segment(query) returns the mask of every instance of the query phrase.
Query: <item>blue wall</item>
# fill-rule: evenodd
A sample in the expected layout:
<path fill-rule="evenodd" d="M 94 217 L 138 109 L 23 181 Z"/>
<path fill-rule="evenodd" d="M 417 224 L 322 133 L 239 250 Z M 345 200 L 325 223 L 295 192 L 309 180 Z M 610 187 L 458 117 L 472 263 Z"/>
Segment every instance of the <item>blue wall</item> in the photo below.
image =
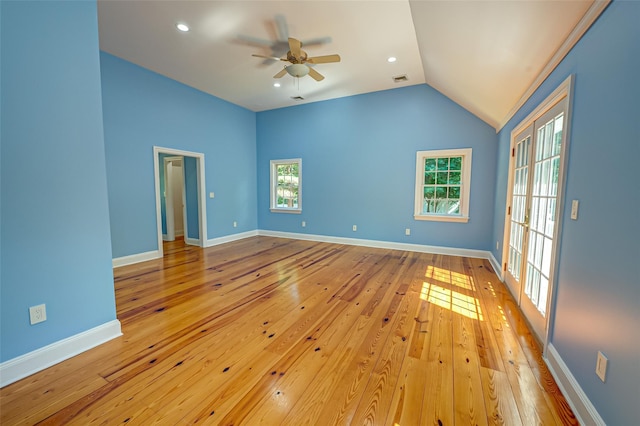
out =
<path fill-rule="evenodd" d="M 557 290 L 551 341 L 605 422 L 611 425 L 640 425 L 640 333 L 640 187 L 638 173 L 640 152 L 640 2 L 614 1 L 572 51 L 524 106 L 499 134 L 500 146 L 494 228 L 494 239 L 502 239 L 507 180 L 510 131 L 570 74 L 575 74 L 574 99 L 562 238 L 560 250 Z M 598 349 L 609 358 L 606 384 L 602 383 L 594 372 Z M 573 198 L 581 201 L 578 221 L 570 220 L 570 202 Z M 493 253 L 500 260 L 501 252 Z"/>
<path fill-rule="evenodd" d="M 101 52 L 101 62 L 105 139 L 113 258 L 157 250 L 157 237 L 153 164 L 153 146 L 198 152 L 205 154 L 206 192 L 215 192 L 215 199 L 206 198 L 208 239 L 256 229 L 256 136 L 255 113 L 201 92 L 106 53 Z M 238 227 L 233 229 L 233 221 L 238 221 Z"/>
<path fill-rule="evenodd" d="M 95 2 L 20 2 L 2 2 L 1 29 L 2 70 L 1 163 L 1 264 L 0 299 L 1 339 L 0 361 L 5 361 L 115 319 L 115 301 L 111 259 L 99 68 L 97 13 Z M 47 322 L 29 325 L 28 307 L 42 303 L 47 305 Z"/>
<path fill-rule="evenodd" d="M 258 113 L 258 220 L 260 229 L 442 246 L 486 250 L 490 249 L 494 195 L 497 138 L 494 129 L 426 84 Z M 417 221 L 413 219 L 416 152 L 420 150 L 458 148 L 473 148 L 470 219 L 468 223 Z M 302 158 L 302 214 L 271 213 L 269 209 L 269 163 L 271 159 Z M 411 236 L 405 236 L 405 228 L 411 228 Z M 358 232 L 351 231 L 354 224 L 358 226 Z M 306 228 L 301 227 L 301 220 L 306 220 Z"/>

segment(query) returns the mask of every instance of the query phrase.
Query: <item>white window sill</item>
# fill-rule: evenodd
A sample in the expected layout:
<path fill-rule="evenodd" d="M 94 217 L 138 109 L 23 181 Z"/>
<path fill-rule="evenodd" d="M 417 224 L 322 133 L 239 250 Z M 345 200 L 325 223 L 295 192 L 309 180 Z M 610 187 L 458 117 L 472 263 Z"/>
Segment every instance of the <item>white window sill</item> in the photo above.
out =
<path fill-rule="evenodd" d="M 302 210 L 300 209 L 295 209 L 275 208 L 271 208 L 270 211 L 274 213 L 282 213 L 297 214 L 301 214 Z"/>
<path fill-rule="evenodd" d="M 470 220 L 468 216 L 463 216 L 441 215 L 414 215 L 414 219 L 417 220 L 432 221 L 451 222 L 466 223 Z"/>

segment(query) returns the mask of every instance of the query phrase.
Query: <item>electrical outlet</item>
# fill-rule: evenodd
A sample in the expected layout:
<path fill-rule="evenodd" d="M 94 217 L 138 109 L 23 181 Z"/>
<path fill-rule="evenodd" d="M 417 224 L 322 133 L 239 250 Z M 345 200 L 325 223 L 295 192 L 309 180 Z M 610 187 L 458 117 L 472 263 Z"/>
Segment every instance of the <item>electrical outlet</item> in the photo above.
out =
<path fill-rule="evenodd" d="M 306 227 L 306 221 L 302 221 L 301 224 L 302 227 Z"/>
<path fill-rule="evenodd" d="M 608 359 L 606 358 L 602 352 L 598 351 L 597 359 L 596 372 L 596 373 L 603 383 L 604 382 L 605 382 Z"/>
<path fill-rule="evenodd" d="M 410 228 L 406 228 L 405 230 L 405 234 L 406 236 L 410 236 L 411 235 L 411 231 Z"/>
<path fill-rule="evenodd" d="M 497 241 L 496 244 L 496 250 L 499 250 L 499 241 Z"/>
<path fill-rule="evenodd" d="M 31 325 L 46 321 L 47 317 L 46 316 L 46 308 L 45 304 L 40 304 L 42 305 L 33 306 L 29 308 L 30 322 Z"/>
<path fill-rule="evenodd" d="M 234 220 L 233 225 L 234 228 L 237 227 L 237 221 L 235 221 Z"/>
<path fill-rule="evenodd" d="M 357 225 L 353 225 L 352 228 L 352 229 L 354 232 L 357 231 Z"/>
<path fill-rule="evenodd" d="M 213 199 L 215 196 L 214 192 L 210 192 L 209 194 L 209 198 Z"/>

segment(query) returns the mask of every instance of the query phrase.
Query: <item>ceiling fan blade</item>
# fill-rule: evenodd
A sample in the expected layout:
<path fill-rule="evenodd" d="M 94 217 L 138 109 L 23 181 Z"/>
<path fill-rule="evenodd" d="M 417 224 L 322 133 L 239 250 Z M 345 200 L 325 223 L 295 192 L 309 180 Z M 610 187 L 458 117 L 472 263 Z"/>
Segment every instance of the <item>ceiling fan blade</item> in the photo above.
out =
<path fill-rule="evenodd" d="M 312 77 L 314 80 L 319 81 L 323 80 L 324 78 L 324 76 L 319 73 L 314 69 L 310 67 L 309 68 L 309 73 L 308 75 Z"/>
<path fill-rule="evenodd" d="M 291 54 L 298 60 L 300 60 L 301 54 L 301 42 L 295 38 L 289 37 L 288 40 Z"/>
<path fill-rule="evenodd" d="M 288 60 L 284 59 L 278 57 L 268 56 L 257 54 L 252 54 L 253 57 L 263 58 L 267 59 L 271 59 L 281 61 L 286 61 Z"/>
<path fill-rule="evenodd" d="M 283 68 L 283 69 L 272 77 L 275 78 L 275 79 L 283 77 L 287 72 L 286 68 Z"/>
<path fill-rule="evenodd" d="M 338 54 L 335 54 L 331 55 L 319 56 L 308 58 L 307 58 L 306 62 L 314 64 L 329 63 L 340 62 L 341 58 Z"/>
<path fill-rule="evenodd" d="M 319 37 L 321 38 L 317 38 L 306 40 L 302 40 L 300 44 L 307 47 L 331 43 L 332 40 L 331 37 Z"/>
<path fill-rule="evenodd" d="M 272 41 L 250 36 L 239 34 L 237 37 L 238 40 L 250 45 L 264 47 L 262 46 L 270 47 L 273 43 Z"/>
<path fill-rule="evenodd" d="M 277 41 L 286 41 L 289 36 L 288 26 L 284 15 L 279 14 L 274 17 L 277 33 Z"/>

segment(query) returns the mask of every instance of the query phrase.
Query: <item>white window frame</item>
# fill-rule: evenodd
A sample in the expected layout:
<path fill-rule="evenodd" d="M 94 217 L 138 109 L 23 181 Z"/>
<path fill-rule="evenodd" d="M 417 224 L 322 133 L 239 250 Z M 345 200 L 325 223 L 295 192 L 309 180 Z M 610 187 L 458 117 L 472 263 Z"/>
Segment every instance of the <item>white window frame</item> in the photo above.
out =
<path fill-rule="evenodd" d="M 463 148 L 461 149 L 434 150 L 418 151 L 416 155 L 416 171 L 415 190 L 414 213 L 414 219 L 419 220 L 453 222 L 461 222 L 465 223 L 469 221 L 469 205 L 471 181 L 472 148 Z M 463 157 L 461 174 L 460 197 L 460 214 L 424 214 L 422 211 L 423 204 L 424 166 L 425 159 L 430 158 L 440 158 L 443 157 Z"/>
<path fill-rule="evenodd" d="M 284 213 L 301 214 L 302 210 L 302 158 L 295 158 L 293 159 L 288 159 L 270 160 L 270 211 L 276 213 Z M 281 207 L 277 206 L 277 166 L 283 164 L 291 164 L 296 162 L 298 165 L 298 207 L 293 208 L 287 207 Z"/>

